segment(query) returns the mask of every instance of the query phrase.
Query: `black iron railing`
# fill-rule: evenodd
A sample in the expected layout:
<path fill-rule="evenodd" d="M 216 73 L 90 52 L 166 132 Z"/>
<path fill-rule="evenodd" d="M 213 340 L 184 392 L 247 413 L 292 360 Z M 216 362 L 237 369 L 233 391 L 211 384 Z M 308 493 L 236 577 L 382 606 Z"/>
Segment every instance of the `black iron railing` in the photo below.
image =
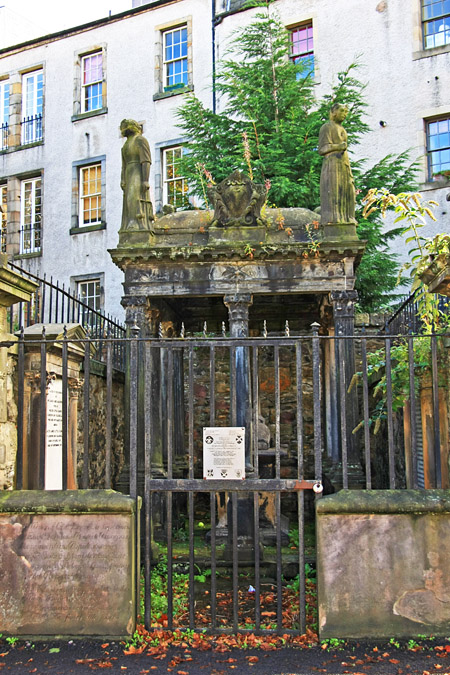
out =
<path fill-rule="evenodd" d="M 198 336 L 170 338 L 140 338 L 137 326 L 129 338 L 104 338 L 106 396 L 99 397 L 90 366 L 90 349 L 95 340 L 61 339 L 62 371 L 60 389 L 63 404 L 61 424 L 62 488 L 68 487 L 70 432 L 73 424 L 68 366 L 69 350 L 78 345 L 77 353 L 84 353 L 84 367 L 78 386 L 83 392 L 83 407 L 78 409 L 78 469 L 78 487 L 112 488 L 122 481 L 123 490 L 135 497 L 142 496 L 144 517 L 145 621 L 148 628 L 161 625 L 152 607 L 152 585 L 155 573 L 153 541 L 158 541 L 167 558 L 166 628 L 203 629 L 216 633 L 247 632 L 303 633 L 307 624 L 305 564 L 309 556 L 304 540 L 308 505 L 313 520 L 313 488 L 319 493 L 328 480 L 334 487 L 385 488 L 447 487 L 449 478 L 441 379 L 445 384 L 446 348 L 443 336 L 319 336 L 317 324 L 309 334 L 242 338 Z M 17 487 L 45 489 L 45 427 L 48 382 L 47 341 L 27 337 L 18 340 L 18 438 Z M 214 457 L 222 462 L 220 478 L 205 476 L 202 429 L 245 426 L 245 477 L 229 476 L 235 466 L 227 451 Z M 298 620 L 294 626 L 283 623 L 282 606 L 289 589 L 285 582 L 287 558 L 293 564 L 291 545 L 296 545 Z M 113 354 L 115 350 L 128 353 L 128 384 L 122 411 L 114 401 Z M 188 580 L 186 604 L 180 613 L 175 582 L 181 567 Z M 359 373 L 349 384 L 347 367 L 349 355 L 353 352 Z M 263 563 L 269 566 L 273 580 L 268 594 L 262 583 Z M 28 425 L 30 392 L 35 406 L 33 418 L 40 429 L 32 431 Z M 118 416 L 126 444 L 113 432 L 112 418 Z M 26 372 L 26 353 L 34 345 L 34 368 Z M 207 582 L 195 579 L 203 568 L 212 570 Z M 248 410 L 244 424 L 238 422 L 243 400 Z M 30 477 L 31 453 L 36 453 L 36 475 Z M 239 574 L 243 557 L 250 572 L 244 579 Z M 217 586 L 216 576 L 230 579 L 227 588 Z M 373 392 L 382 380 L 381 397 Z M 209 532 L 206 544 L 199 526 Z M 288 544 L 286 524 L 289 518 L 291 531 Z M 103 419 L 105 430 L 100 434 L 97 426 Z M 100 481 L 92 479 L 101 466 Z M 220 522 L 220 507 L 227 526 Z M 261 434 L 261 423 L 269 430 Z"/>
<path fill-rule="evenodd" d="M 40 222 L 36 222 L 29 225 L 22 227 L 19 232 L 20 236 L 20 246 L 19 250 L 20 254 L 41 253 L 41 237 L 42 231 Z"/>
<path fill-rule="evenodd" d="M 423 327 L 420 316 L 418 296 L 418 291 L 403 299 L 397 310 L 387 320 L 382 332 L 388 332 L 393 335 L 406 335 L 410 333 L 419 333 Z M 437 294 L 434 296 L 437 308 L 444 314 L 450 314 L 449 302 L 448 297 Z"/>
<path fill-rule="evenodd" d="M 36 115 L 25 117 L 21 123 L 21 141 L 23 145 L 29 144 L 41 141 L 43 140 L 43 117 L 41 113 Z"/>
<path fill-rule="evenodd" d="M 126 333 L 125 327 L 108 314 L 93 308 L 83 301 L 62 284 L 54 283 L 52 277 L 48 281 L 44 275 L 43 279 L 10 262 L 9 266 L 40 285 L 29 303 L 18 303 L 10 313 L 9 321 L 10 325 L 10 332 L 16 332 L 35 324 L 48 324 L 52 323 L 61 324 L 80 323 L 93 341 L 93 356 L 96 360 L 105 361 L 106 357 L 104 338 L 108 337 L 116 339 L 124 338 Z M 113 359 L 114 367 L 123 370 L 125 357 L 124 348 L 119 342 L 114 342 Z"/>
<path fill-rule="evenodd" d="M 7 149 L 8 145 L 8 131 L 9 127 L 7 122 L 5 122 L 0 125 L 0 150 L 3 150 Z"/>

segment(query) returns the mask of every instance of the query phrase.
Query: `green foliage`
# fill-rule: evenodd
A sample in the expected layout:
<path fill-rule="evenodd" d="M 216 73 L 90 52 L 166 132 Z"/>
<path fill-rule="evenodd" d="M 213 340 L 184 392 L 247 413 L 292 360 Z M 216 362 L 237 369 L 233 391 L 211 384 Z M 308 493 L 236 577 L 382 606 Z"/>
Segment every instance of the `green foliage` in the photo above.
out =
<path fill-rule="evenodd" d="M 357 78 L 358 64 L 354 63 L 338 75 L 329 92 L 319 100 L 315 98 L 313 77 L 304 74 L 303 65 L 293 63 L 289 58 L 289 36 L 281 21 L 273 15 L 268 6 L 266 11 L 257 15 L 251 24 L 235 32 L 232 38 L 229 52 L 218 66 L 215 94 L 225 102 L 222 113 L 216 114 L 207 108 L 193 95 L 187 95 L 177 113 L 180 127 L 189 140 L 182 170 L 188 179 L 191 191 L 207 204 L 207 185 L 219 182 L 236 169 L 249 173 L 256 182 L 270 182 L 268 201 L 278 207 L 304 207 L 313 210 L 319 206 L 320 178 L 322 160 L 317 151 L 319 129 L 328 118 L 329 108 L 333 102 L 345 103 L 350 110 L 345 123 L 351 151 L 369 129 L 363 118 L 367 105 L 364 99 L 364 86 Z M 397 257 L 389 251 L 389 243 L 398 231 L 383 233 L 381 219 L 378 214 L 361 219 L 358 229 L 359 237 L 368 241 L 367 250 L 358 271 L 357 286 L 362 311 L 372 311 L 387 304 L 394 294 L 398 269 Z M 407 153 L 396 156 L 390 155 L 367 170 L 364 162 L 353 163 L 356 191 L 365 195 L 369 188 L 387 187 L 392 191 L 413 189 L 416 166 L 410 164 Z"/>
<path fill-rule="evenodd" d="M 321 641 L 322 648 L 328 650 L 326 651 L 335 650 L 342 651 L 347 642 L 343 639 L 333 638 L 329 638 Z"/>
<path fill-rule="evenodd" d="M 443 346 L 441 338 L 430 337 L 434 334 L 438 336 L 450 332 L 450 314 L 440 309 L 437 296 L 429 294 L 421 278 L 424 268 L 434 256 L 443 255 L 448 257 L 450 253 L 450 236 L 446 234 L 438 234 L 433 239 L 423 237 L 419 230 L 427 224 L 427 217 L 436 220 L 432 210 L 436 202 L 423 200 L 419 193 L 402 193 L 395 195 L 385 188 L 378 189 L 372 188 L 363 200 L 365 205 L 363 214 L 366 218 L 380 211 L 383 217 L 389 209 L 393 209 L 397 215 L 394 223 L 403 223 L 401 234 L 406 235 L 405 243 L 412 246 L 409 252 L 411 260 L 402 267 L 409 270 L 412 278 L 412 289 L 416 291 L 416 298 L 421 325 L 421 335 L 411 338 L 397 339 L 392 346 L 390 352 L 392 399 L 392 409 L 394 413 L 402 409 L 406 401 L 410 396 L 410 364 L 413 364 L 415 393 L 417 397 L 419 387 L 425 377 L 431 374 L 431 356 L 432 340 L 436 340 L 438 362 L 443 363 L 447 358 L 447 350 Z M 374 433 L 378 431 L 381 423 L 387 416 L 387 395 L 386 350 L 383 348 L 370 353 L 367 357 L 369 378 L 375 383 L 373 394 L 378 400 L 371 419 L 375 424 Z M 354 429 L 354 433 L 362 426 L 362 422 Z"/>

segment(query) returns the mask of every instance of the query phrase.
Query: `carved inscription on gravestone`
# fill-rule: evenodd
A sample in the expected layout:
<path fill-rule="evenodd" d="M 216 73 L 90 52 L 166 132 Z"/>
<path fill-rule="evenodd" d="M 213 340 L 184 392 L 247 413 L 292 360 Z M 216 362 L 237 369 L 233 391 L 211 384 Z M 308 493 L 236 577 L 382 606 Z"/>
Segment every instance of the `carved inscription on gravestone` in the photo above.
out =
<path fill-rule="evenodd" d="M 63 416 L 62 407 L 62 380 L 58 378 L 50 381 L 47 390 L 46 431 L 46 446 L 45 451 L 46 455 L 45 468 L 45 488 L 50 490 L 57 489 L 62 489 L 62 420 Z"/>
<path fill-rule="evenodd" d="M 241 479 L 245 478 L 245 427 L 205 427 L 203 430 L 203 477 L 206 479 Z"/>
<path fill-rule="evenodd" d="M 3 514 L 0 518 L 0 556 L 3 580 L 0 586 L 0 631 L 11 634 L 72 635 L 125 635 L 133 627 L 132 518 L 124 514 L 41 515 Z"/>

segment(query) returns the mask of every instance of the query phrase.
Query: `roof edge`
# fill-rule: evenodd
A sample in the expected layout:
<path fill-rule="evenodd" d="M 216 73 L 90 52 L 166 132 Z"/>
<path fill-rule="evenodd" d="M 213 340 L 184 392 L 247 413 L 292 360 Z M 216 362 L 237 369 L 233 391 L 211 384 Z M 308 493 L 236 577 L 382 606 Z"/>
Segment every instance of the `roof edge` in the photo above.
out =
<path fill-rule="evenodd" d="M 117 22 L 124 19 L 132 17 L 141 13 L 145 13 L 160 6 L 174 4 L 180 0 L 154 0 L 144 5 L 129 9 L 122 12 L 86 23 L 75 26 L 34 38 L 30 40 L 5 47 L 0 49 L 0 58 L 9 54 L 38 46 L 49 42 L 58 40 L 80 32 L 91 30 L 99 26 Z"/>

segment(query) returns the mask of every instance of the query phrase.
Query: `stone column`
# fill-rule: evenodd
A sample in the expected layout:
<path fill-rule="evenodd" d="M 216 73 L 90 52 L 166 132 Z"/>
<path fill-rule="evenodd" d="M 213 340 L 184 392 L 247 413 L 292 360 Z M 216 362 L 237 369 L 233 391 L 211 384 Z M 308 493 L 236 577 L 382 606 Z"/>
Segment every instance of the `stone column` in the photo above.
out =
<path fill-rule="evenodd" d="M 145 455 L 149 438 L 149 425 L 151 425 L 152 450 L 151 462 L 152 477 L 161 477 L 165 476 L 163 465 L 162 415 L 161 406 L 161 393 L 162 389 L 161 376 L 161 355 L 156 351 L 151 351 L 148 343 L 141 343 L 139 351 L 138 398 L 138 474 L 143 485 Z M 139 337 L 157 337 L 161 313 L 158 307 L 152 307 L 148 298 L 140 296 L 124 296 L 121 303 L 125 307 L 127 332 L 130 336 L 132 326 L 137 325 L 140 330 Z M 129 355 L 127 355 L 126 376 L 126 401 L 125 410 L 128 415 L 129 395 Z"/>
<path fill-rule="evenodd" d="M 246 431 L 246 454 L 245 458 L 246 464 L 246 474 L 252 474 L 254 470 L 251 455 L 252 448 L 251 437 L 251 421 L 252 417 L 251 408 L 250 368 L 248 348 L 242 347 L 236 347 L 234 356 L 235 362 L 235 382 L 232 381 L 233 368 L 231 362 L 230 385 L 230 395 L 231 417 L 233 421 L 233 425 L 245 427 Z M 249 308 L 253 301 L 251 294 L 239 293 L 231 295 L 224 296 L 224 304 L 228 307 L 229 317 L 230 336 L 235 338 L 248 337 L 249 333 L 248 324 Z M 231 393 L 234 387 L 236 391 L 236 410 L 233 409 L 233 397 Z"/>
<path fill-rule="evenodd" d="M 77 489 L 77 442 L 78 420 L 78 409 L 79 395 L 82 390 L 83 384 L 81 379 L 75 378 L 70 378 L 68 384 L 68 393 L 69 397 L 68 410 L 68 452 L 67 475 L 67 489 Z"/>
<path fill-rule="evenodd" d="M 355 386 L 348 394 L 348 388 L 356 370 L 355 359 L 354 340 L 336 340 L 336 349 L 337 397 L 339 409 L 339 420 L 341 420 L 341 406 L 345 405 L 345 422 L 346 426 L 345 433 L 347 444 L 347 459 L 349 464 L 360 468 L 360 459 L 358 449 L 355 442 L 355 436 L 351 433 L 357 424 L 358 414 L 358 408 L 357 391 Z M 333 310 L 334 323 L 336 336 L 354 336 L 354 306 L 358 296 L 355 290 L 347 291 L 331 291 L 330 299 Z M 343 382 L 339 379 L 342 374 Z"/>
<path fill-rule="evenodd" d="M 252 416 L 251 407 L 250 364 L 248 347 L 237 346 L 231 354 L 230 359 L 230 404 L 232 425 L 245 427 L 245 454 L 246 478 L 254 476 L 254 471 L 252 459 L 251 426 Z M 238 493 L 237 502 L 237 536 L 238 558 L 240 563 L 245 564 L 254 560 L 254 515 L 253 496 L 248 493 Z M 252 294 L 240 293 L 224 296 L 224 304 L 228 307 L 229 317 L 230 337 L 235 338 L 247 337 L 249 333 L 248 324 L 249 308 L 252 303 Z M 233 548 L 233 533 L 232 500 L 230 499 L 228 505 L 228 544 L 226 553 L 231 559 Z M 233 393 L 235 389 L 235 406 Z"/>

